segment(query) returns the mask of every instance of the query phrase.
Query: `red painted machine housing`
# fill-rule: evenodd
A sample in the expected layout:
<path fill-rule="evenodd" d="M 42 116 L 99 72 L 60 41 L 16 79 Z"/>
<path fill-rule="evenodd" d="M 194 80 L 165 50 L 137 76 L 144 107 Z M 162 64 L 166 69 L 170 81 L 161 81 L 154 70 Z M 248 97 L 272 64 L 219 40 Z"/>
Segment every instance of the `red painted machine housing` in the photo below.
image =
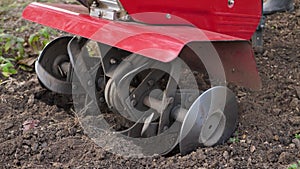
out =
<path fill-rule="evenodd" d="M 239 85 L 255 89 L 261 88 L 261 82 L 257 70 L 253 52 L 249 40 L 259 22 L 261 10 L 261 2 L 256 0 L 235 0 L 235 4 L 231 9 L 226 6 L 229 0 L 224 0 L 225 4 L 218 5 L 216 1 L 198 1 L 199 5 L 193 0 L 185 2 L 180 5 L 178 0 L 170 2 L 165 2 L 160 4 L 157 0 L 149 1 L 136 1 L 121 0 L 123 6 L 136 21 L 145 22 L 143 23 L 118 21 L 113 21 L 89 16 L 88 9 L 81 5 L 59 4 L 32 3 L 25 8 L 23 12 L 23 18 L 46 26 L 64 31 L 75 35 L 84 37 L 102 43 L 163 62 L 170 62 L 179 56 L 188 62 L 194 63 L 195 67 L 202 64 L 193 62 L 192 56 L 194 55 L 192 51 L 186 50 L 185 46 L 192 43 L 196 44 L 195 48 L 203 48 L 205 43 L 210 42 L 222 61 L 227 81 L 233 82 Z M 155 12 L 164 12 L 153 15 L 145 15 L 145 12 Z M 198 27 L 187 26 L 189 21 Z M 213 57 L 208 55 L 202 57 Z M 172 17 L 167 16 L 168 12 Z M 176 13 L 180 17 L 175 17 Z M 214 68 L 214 64 L 209 67 Z M 189 4 L 188 2 L 194 2 Z"/>
<path fill-rule="evenodd" d="M 43 25 L 87 38 L 134 53 L 135 53 L 164 62 L 169 62 L 173 60 L 178 56 L 185 45 L 191 42 L 201 42 L 224 41 L 241 41 L 246 39 L 241 38 L 197 28 L 192 26 L 172 25 L 150 25 L 133 22 L 113 21 L 89 16 L 88 9 L 80 5 L 60 4 L 31 3 L 31 4 L 27 6 L 23 12 L 23 18 Z"/>
<path fill-rule="evenodd" d="M 137 21 L 152 24 L 192 24 L 201 29 L 208 30 L 245 39 L 250 39 L 257 27 L 261 16 L 262 4 L 262 0 L 235 0 L 233 5 L 229 5 L 227 0 L 168 0 L 163 1 L 159 0 L 119 0 L 127 12 Z M 148 12 L 155 12 L 155 15 L 149 15 Z M 169 13 L 169 17 L 165 15 Z"/>

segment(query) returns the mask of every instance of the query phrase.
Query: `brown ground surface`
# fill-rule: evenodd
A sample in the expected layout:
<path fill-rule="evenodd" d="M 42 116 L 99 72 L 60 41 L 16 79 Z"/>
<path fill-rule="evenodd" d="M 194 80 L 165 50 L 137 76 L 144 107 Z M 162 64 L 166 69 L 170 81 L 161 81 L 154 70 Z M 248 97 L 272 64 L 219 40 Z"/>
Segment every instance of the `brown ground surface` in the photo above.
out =
<path fill-rule="evenodd" d="M 223 145 L 205 148 L 200 148 L 185 156 L 177 154 L 170 157 L 134 158 L 124 158 L 105 151 L 96 145 L 85 135 L 79 123 L 71 109 L 72 103 L 64 96 L 52 93 L 40 87 L 34 72 L 25 72 L 20 70 L 18 74 L 9 79 L 4 79 L 0 86 L 0 168 L 124 168 L 197 168 L 201 167 L 208 168 L 284 168 L 300 159 L 300 141 L 295 138 L 295 134 L 300 133 L 300 31 L 300 0 L 296 0 L 295 12 L 289 13 L 278 13 L 267 17 L 264 40 L 265 44 L 265 52 L 261 54 L 256 54 L 256 58 L 259 72 L 262 78 L 263 88 L 259 91 L 251 91 L 243 88 L 235 89 L 239 100 L 239 123 L 237 127 L 239 142 L 234 143 L 228 142 Z M 25 37 L 40 27 L 20 19 L 20 7 L 9 12 L 1 12 L 0 17 L 6 19 L 2 26 L 9 32 L 22 25 L 28 24 L 32 29 L 16 35 Z M 37 125 L 34 129 L 24 132 L 22 128 L 25 121 L 31 119 L 38 120 Z M 12 17 L 12 13 L 17 14 Z"/>

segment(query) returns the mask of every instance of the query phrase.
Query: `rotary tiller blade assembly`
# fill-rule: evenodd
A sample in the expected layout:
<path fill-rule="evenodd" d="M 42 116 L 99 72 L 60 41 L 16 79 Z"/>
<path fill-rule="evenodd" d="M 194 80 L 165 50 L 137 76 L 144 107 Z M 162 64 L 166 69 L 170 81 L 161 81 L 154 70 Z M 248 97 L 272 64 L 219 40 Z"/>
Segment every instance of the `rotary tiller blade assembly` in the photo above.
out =
<path fill-rule="evenodd" d="M 248 41 L 259 23 L 261 11 L 261 1 L 248 1 L 237 3 L 225 0 L 223 5 L 213 2 L 198 2 L 204 4 L 195 6 L 194 0 L 184 1 L 188 6 L 184 8 L 185 14 L 179 13 L 183 10 L 176 11 L 178 16 L 168 13 L 174 9 L 179 9 L 172 4 L 168 4 L 163 8 L 157 0 L 146 2 L 141 5 L 145 8 L 139 8 L 128 0 L 87 1 L 81 0 L 80 3 L 86 7 L 76 5 L 32 3 L 24 10 L 23 17 L 29 20 L 74 34 L 76 36 L 64 36 L 51 41 L 44 49 L 36 62 L 35 69 L 41 85 L 54 92 L 64 94 L 72 94 L 77 115 L 87 133 L 91 134 L 91 138 L 97 143 L 104 142 L 106 150 L 113 150 L 113 142 L 117 142 L 143 155 L 168 154 L 178 146 L 181 154 L 186 154 L 204 146 L 212 146 L 226 142 L 235 130 L 237 122 L 238 108 L 235 94 L 225 85 L 230 82 L 256 89 L 260 88 L 261 84 L 256 68 L 252 49 Z M 228 17 L 228 24 L 223 24 L 222 18 Z M 254 10 L 247 10 L 250 4 Z M 197 15 L 191 11 L 199 10 Z M 236 25 L 229 29 L 230 24 Z M 156 4 L 159 8 L 152 8 Z M 122 147 L 115 150 L 122 151 Z M 188 20 L 192 25 L 187 25 Z M 242 26 L 247 22 L 247 27 Z M 123 144 L 123 139 L 128 142 Z M 154 13 L 142 13 L 148 11 Z M 102 123 L 103 118 L 107 120 Z M 207 10 L 212 12 L 208 14 Z"/>

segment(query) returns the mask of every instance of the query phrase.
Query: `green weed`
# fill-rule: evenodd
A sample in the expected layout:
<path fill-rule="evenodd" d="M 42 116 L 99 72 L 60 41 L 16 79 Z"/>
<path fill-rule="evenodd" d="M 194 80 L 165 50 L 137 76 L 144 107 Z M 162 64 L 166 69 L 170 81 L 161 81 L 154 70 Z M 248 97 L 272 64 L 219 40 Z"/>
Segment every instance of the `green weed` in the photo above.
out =
<path fill-rule="evenodd" d="M 238 143 L 240 141 L 238 137 L 238 131 L 237 131 L 233 134 L 235 135 L 228 140 L 232 143 Z"/>
<path fill-rule="evenodd" d="M 0 47 L 0 56 L 3 56 L 3 53 L 9 53 L 7 52 L 16 53 L 18 54 L 14 57 L 17 58 L 23 58 L 25 53 L 24 46 L 23 47 L 25 40 L 23 38 L 17 37 L 11 34 L 1 33 L 0 36 L 0 43 L 5 44 Z"/>
<path fill-rule="evenodd" d="M 31 47 L 35 53 L 37 53 L 42 50 L 45 46 L 45 45 L 49 43 L 50 39 L 50 35 L 56 34 L 57 33 L 53 30 L 49 28 L 46 27 L 39 30 L 39 31 L 33 34 L 31 34 L 28 40 L 28 42 Z"/>
<path fill-rule="evenodd" d="M 287 168 L 290 169 L 300 169 L 300 159 L 297 163 L 296 165 L 296 163 L 292 164 Z"/>
<path fill-rule="evenodd" d="M 17 69 L 16 71 L 14 64 L 11 62 L 16 60 L 12 58 L 5 58 L 2 56 L 0 56 L 0 69 L 3 76 L 8 77 L 12 75 L 17 73 Z"/>
<path fill-rule="evenodd" d="M 12 34 L 4 33 L 5 31 L 2 29 L 0 29 L 0 70 L 3 75 L 3 76 L 8 77 L 12 75 L 17 73 L 16 67 L 13 63 L 21 60 L 27 57 L 29 53 L 25 53 L 25 49 L 26 43 L 28 43 L 29 47 L 32 49 L 30 53 L 35 55 L 39 53 L 45 46 L 50 40 L 50 35 L 56 34 L 56 31 L 53 30 L 49 28 L 43 28 L 41 29 L 35 33 L 31 34 L 27 42 L 23 38 L 19 37 L 16 36 Z M 16 30 L 16 31 L 20 33 L 24 32 L 24 31 L 29 29 L 29 27 L 27 26 L 23 26 Z M 31 70 L 31 69 L 24 65 L 19 65 L 17 66 L 23 70 Z"/>

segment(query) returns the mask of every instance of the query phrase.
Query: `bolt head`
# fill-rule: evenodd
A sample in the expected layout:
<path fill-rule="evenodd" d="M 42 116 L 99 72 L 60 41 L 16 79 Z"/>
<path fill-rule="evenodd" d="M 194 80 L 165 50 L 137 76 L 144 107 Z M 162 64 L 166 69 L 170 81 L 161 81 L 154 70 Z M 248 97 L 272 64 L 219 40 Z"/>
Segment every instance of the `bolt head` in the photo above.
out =
<path fill-rule="evenodd" d="M 163 131 L 166 131 L 168 128 L 168 126 L 164 126 L 163 129 Z"/>
<path fill-rule="evenodd" d="M 136 106 L 137 104 L 137 102 L 134 98 L 132 101 L 131 99 L 131 104 L 132 106 Z"/>
<path fill-rule="evenodd" d="M 228 0 L 228 7 L 231 8 L 234 6 L 235 0 Z"/>
<path fill-rule="evenodd" d="M 166 14 L 166 18 L 168 19 L 171 19 L 171 14 Z"/>
<path fill-rule="evenodd" d="M 77 86 L 73 84 L 72 87 L 73 90 L 76 90 L 77 88 Z"/>
<path fill-rule="evenodd" d="M 104 103 L 105 101 L 104 97 L 100 97 L 99 100 L 101 103 Z"/>
<path fill-rule="evenodd" d="M 110 64 L 116 64 L 118 62 L 113 58 L 110 59 Z"/>
<path fill-rule="evenodd" d="M 87 86 L 92 86 L 93 84 L 91 80 L 89 80 L 87 84 L 89 85 Z"/>
<path fill-rule="evenodd" d="M 149 80 L 148 83 L 149 86 L 153 86 L 154 85 L 154 81 L 153 80 Z"/>

